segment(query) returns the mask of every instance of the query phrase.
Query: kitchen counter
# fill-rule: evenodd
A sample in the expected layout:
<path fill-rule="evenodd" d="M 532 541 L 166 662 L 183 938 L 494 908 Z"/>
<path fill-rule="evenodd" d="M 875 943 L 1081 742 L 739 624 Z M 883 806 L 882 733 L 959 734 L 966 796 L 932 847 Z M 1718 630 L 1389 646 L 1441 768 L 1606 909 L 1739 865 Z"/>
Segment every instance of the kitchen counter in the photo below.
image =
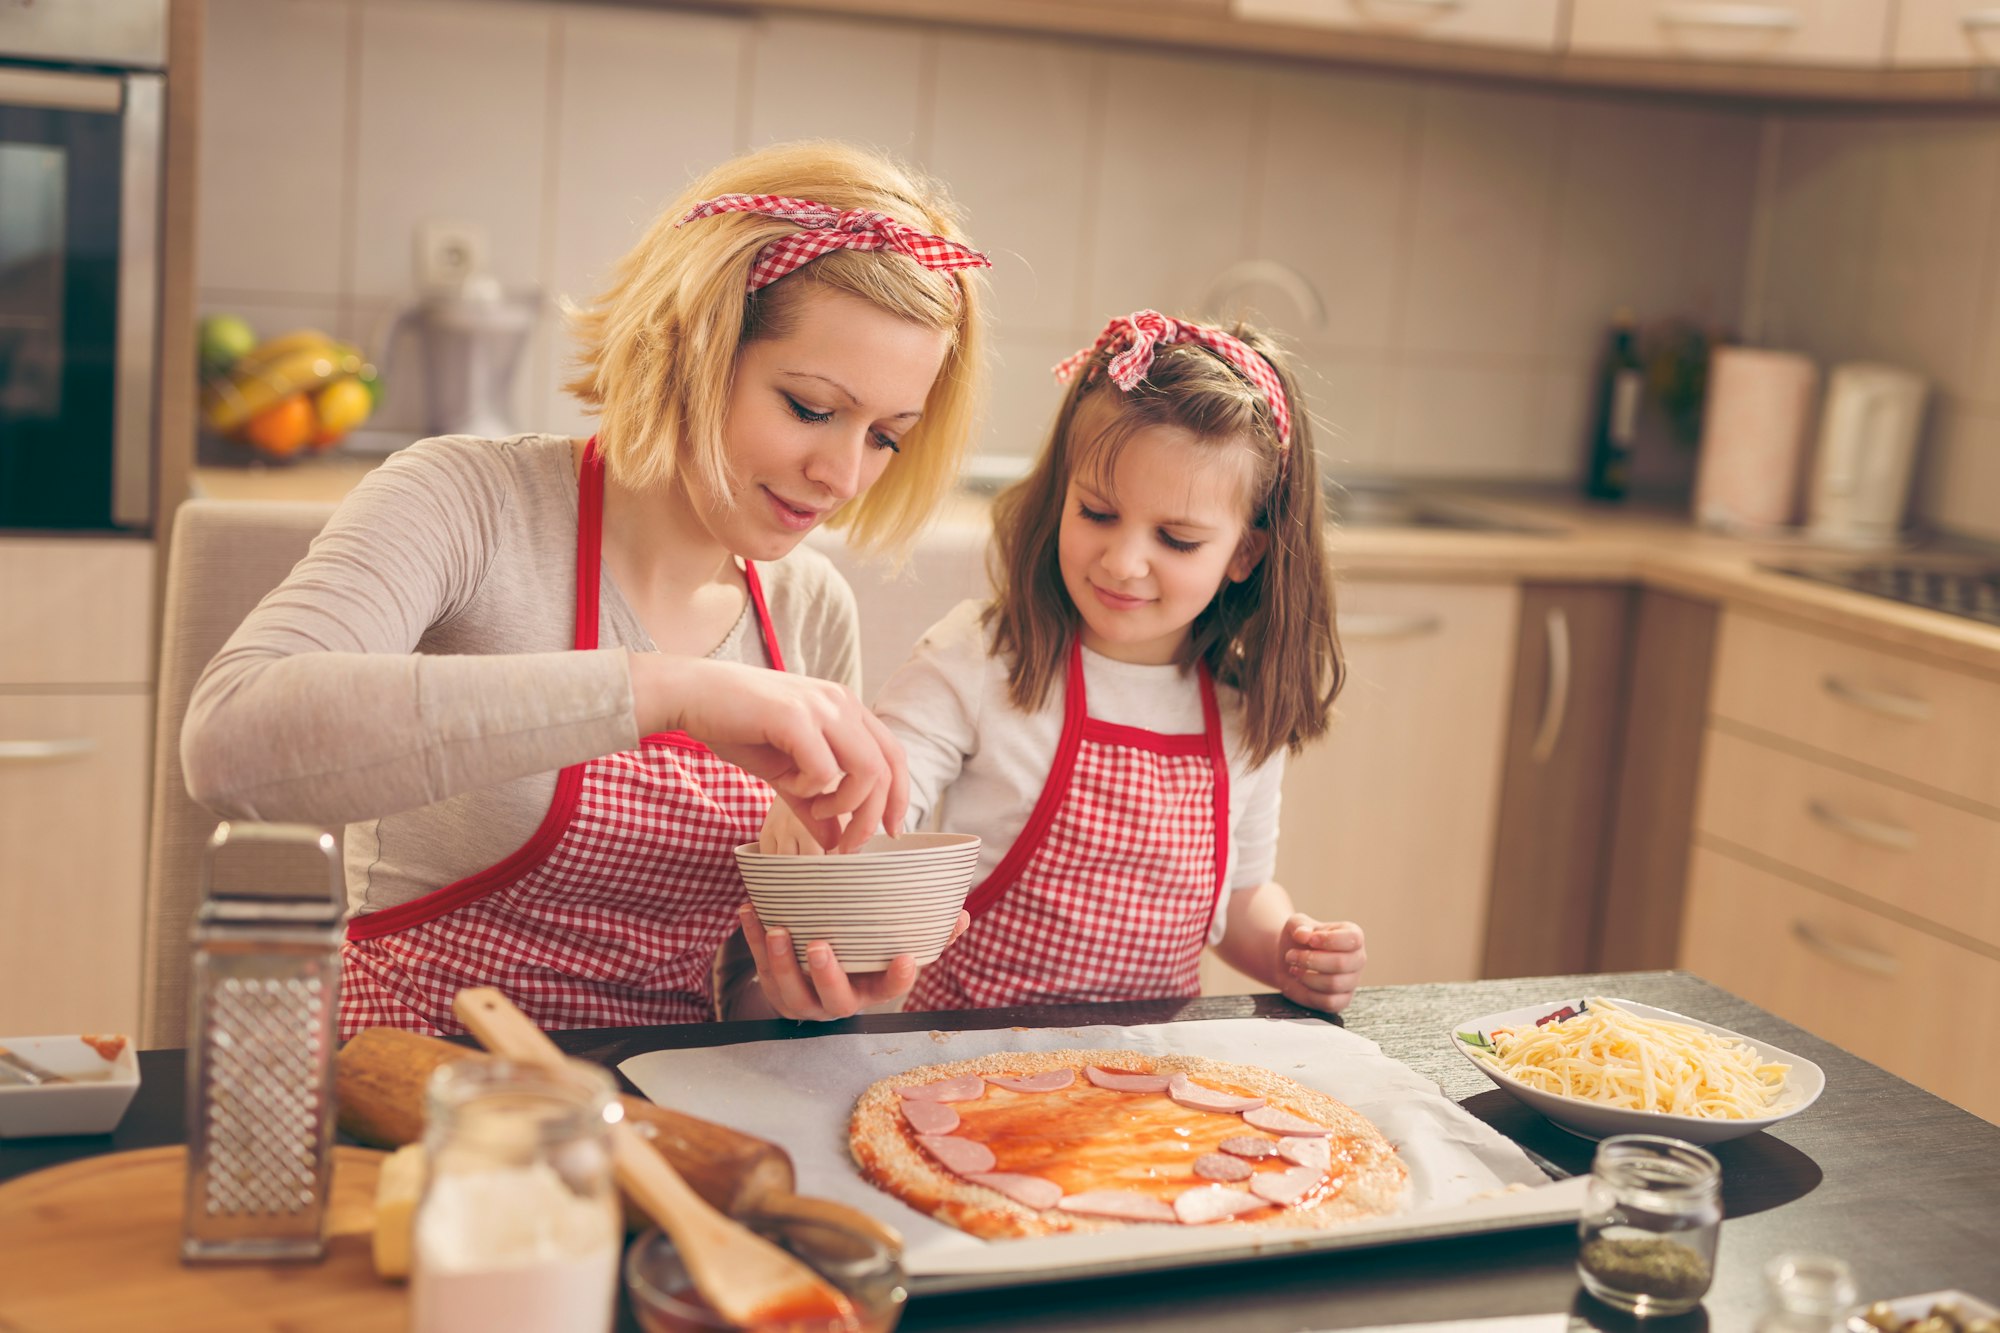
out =
<path fill-rule="evenodd" d="M 1585 1172 L 1594 1146 L 1549 1124 L 1492 1085 L 1448 1046 L 1446 1032 L 1469 1015 L 1578 994 L 1614 994 L 1700 1017 L 1764 1039 L 1821 1064 L 1828 1084 L 1818 1104 L 1772 1130 L 1720 1145 L 1726 1211 L 1713 1290 L 1701 1310 L 1676 1320 L 1649 1321 L 1654 1333 L 1748 1327 L 1760 1306 L 1762 1264 L 1781 1252 L 1818 1251 L 1847 1259 L 1866 1299 L 1955 1287 L 1995 1299 L 1993 1204 L 2000 1196 L 2000 1127 L 1986 1123 L 1684 972 L 1630 974 L 1361 989 L 1344 1024 L 1439 1084 L 1471 1113 L 1568 1173 Z M 1589 1328 L 1630 1329 L 1634 1324 L 1580 1295 L 1574 1271 L 1575 1232 L 1561 1227 L 1374 1250 L 1258 1261 L 1172 1273 L 916 1299 L 901 1326 L 907 1330 L 1157 1330 L 1161 1333 L 1265 1333 L 1573 1310 Z M 1167 1002 L 990 1010 L 950 1015 L 879 1015 L 822 1028 L 780 1021 L 554 1034 L 569 1052 L 608 1066 L 644 1051 L 807 1036 L 830 1031 L 920 1031 L 935 1027 L 1045 1026 L 1252 1017 L 1307 1019 L 1310 1015 L 1269 994 Z M 0 1180 L 66 1160 L 183 1140 L 183 1053 L 142 1053 L 143 1087 L 114 1136 L 10 1143 L 0 1148 Z M 6 1290 L 0 1284 L 0 1325 L 6 1324 Z"/>
<path fill-rule="evenodd" d="M 1821 630 L 1933 656 L 1947 663 L 2000 677 L 2000 627 L 1758 568 L 1763 562 L 1848 563 L 1881 558 L 1880 554 L 1814 548 L 1796 541 L 1756 541 L 1697 528 L 1681 507 L 1593 504 L 1556 487 L 1411 485 L 1412 494 L 1509 527 L 1460 528 L 1376 523 L 1337 526 L 1332 539 L 1335 565 L 1343 578 L 1378 580 L 1603 582 L 1628 583 L 1759 611 Z M 199 468 L 194 476 L 197 493 L 215 497 L 336 502 L 382 459 L 336 453 L 287 465 Z M 962 546 L 966 530 L 984 528 L 987 497 L 962 493 L 938 523 Z M 1946 563 L 1993 562 L 1993 556 L 1941 547 L 1923 549 L 1921 558 Z"/>

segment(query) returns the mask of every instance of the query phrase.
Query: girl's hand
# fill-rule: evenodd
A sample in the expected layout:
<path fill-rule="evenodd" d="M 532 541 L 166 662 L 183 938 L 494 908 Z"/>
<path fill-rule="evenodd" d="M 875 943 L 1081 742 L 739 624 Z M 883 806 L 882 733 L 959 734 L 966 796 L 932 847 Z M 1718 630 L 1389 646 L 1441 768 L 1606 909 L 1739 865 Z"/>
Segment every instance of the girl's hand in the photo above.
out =
<path fill-rule="evenodd" d="M 787 855 L 825 855 L 825 850 L 814 834 L 787 802 L 777 799 L 772 804 L 758 837 L 758 849 L 760 853 Z"/>
<path fill-rule="evenodd" d="M 789 932 L 779 927 L 766 931 L 751 905 L 746 904 L 738 910 L 744 937 L 756 962 L 758 981 L 766 1001 L 781 1016 L 806 1021 L 827 1021 L 845 1018 L 862 1011 L 897 1012 L 917 978 L 918 968 L 909 954 L 897 957 L 882 973 L 848 975 L 840 966 L 830 945 L 820 940 L 808 944 L 808 972 L 799 969 Z M 961 911 L 952 937 L 955 941 L 970 926 L 970 915 Z"/>
<path fill-rule="evenodd" d="M 1367 960 L 1363 928 L 1351 922 L 1321 923 L 1300 912 L 1289 917 L 1278 935 L 1280 990 L 1299 1005 L 1337 1014 L 1348 1006 Z"/>
<path fill-rule="evenodd" d="M 733 663 L 646 653 L 629 655 L 635 708 L 640 734 L 679 730 L 708 745 L 720 757 L 771 783 L 820 845 L 839 851 L 854 851 L 878 831 L 900 831 L 908 806 L 908 772 L 901 745 L 847 688 L 832 682 Z"/>

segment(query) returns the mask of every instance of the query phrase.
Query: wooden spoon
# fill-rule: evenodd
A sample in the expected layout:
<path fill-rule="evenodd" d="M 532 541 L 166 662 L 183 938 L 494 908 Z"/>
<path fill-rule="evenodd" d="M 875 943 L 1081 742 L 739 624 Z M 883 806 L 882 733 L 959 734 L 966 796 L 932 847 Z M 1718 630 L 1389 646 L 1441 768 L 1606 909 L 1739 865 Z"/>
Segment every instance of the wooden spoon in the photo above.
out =
<path fill-rule="evenodd" d="M 630 1199 L 658 1224 L 671 1239 L 699 1294 L 721 1315 L 738 1326 L 818 1320 L 858 1329 L 858 1317 L 851 1302 L 799 1259 L 712 1208 L 630 1124 L 621 1120 L 611 1126 L 612 1159 L 617 1181 Z M 483 986 L 459 991 L 453 1008 L 460 1021 L 493 1053 L 525 1063 L 559 1067 L 567 1057 L 501 990 Z"/>

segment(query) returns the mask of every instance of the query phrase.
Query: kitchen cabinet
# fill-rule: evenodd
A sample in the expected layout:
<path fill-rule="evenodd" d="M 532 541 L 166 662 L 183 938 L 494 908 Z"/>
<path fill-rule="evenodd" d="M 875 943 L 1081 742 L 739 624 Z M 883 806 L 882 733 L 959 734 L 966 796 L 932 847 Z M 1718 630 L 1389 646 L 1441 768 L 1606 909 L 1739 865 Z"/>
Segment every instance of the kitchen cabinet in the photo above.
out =
<path fill-rule="evenodd" d="M 1616 767 L 1609 838 L 1593 955 L 1603 967 L 1638 970 L 1672 968 L 1676 963 L 1719 617 L 1714 603 L 1647 588 L 1638 594 L 1631 645 L 1623 732 Z"/>
<path fill-rule="evenodd" d="M 1280 21 L 1400 37 L 1466 42 L 1554 51 L 1560 44 L 1563 17 L 1557 0 L 1234 0 L 1233 12 L 1243 20 Z"/>
<path fill-rule="evenodd" d="M 1985 676 L 1906 653 L 1823 634 L 1749 612 L 1731 611 L 1721 620 L 1680 964 L 1988 1118 L 2000 1118 L 2000 1065 L 1967 1056 L 1966 1035 L 2000 1025 L 2000 758 L 1992 752 L 1990 719 L 2000 714 L 2000 676 Z"/>
<path fill-rule="evenodd" d="M 1988 66 L 2000 63 L 2000 6 L 1989 0 L 1900 0 L 1891 41 L 1891 63 L 1901 67 L 1935 66 L 1940 67 Z"/>
<path fill-rule="evenodd" d="M 1276 875 L 1301 910 L 1317 918 L 1355 920 L 1367 932 L 1369 984 L 1470 980 L 1480 973 L 1487 923 L 1487 890 L 1492 861 L 1520 595 L 1514 583 L 1347 582 L 1336 590 L 1340 632 L 1349 671 L 1330 734 L 1290 760 L 1285 777 Z M 1261 988 L 1209 954 L 1203 962 L 1205 992 L 1236 993 Z"/>
<path fill-rule="evenodd" d="M 1625 716 L 1626 672 L 1634 593 L 1626 584 L 1529 584 L 1522 591 L 1483 959 L 1483 976 L 1545 975 L 1591 970 L 1612 807 L 1614 765 Z"/>
<path fill-rule="evenodd" d="M 1823 66 L 1880 66 L 1887 61 L 1890 24 L 1890 0 L 1593 0 L 1573 7 L 1568 36 L 1569 51 L 1579 54 L 1657 57 L 1685 60 L 1790 63 Z"/>
<path fill-rule="evenodd" d="M 152 693 L 152 601 L 154 549 L 149 542 L 115 539 L 16 539 L 0 546 L 0 730 L 0 921 L 0 1032 L 136 1031 Z"/>

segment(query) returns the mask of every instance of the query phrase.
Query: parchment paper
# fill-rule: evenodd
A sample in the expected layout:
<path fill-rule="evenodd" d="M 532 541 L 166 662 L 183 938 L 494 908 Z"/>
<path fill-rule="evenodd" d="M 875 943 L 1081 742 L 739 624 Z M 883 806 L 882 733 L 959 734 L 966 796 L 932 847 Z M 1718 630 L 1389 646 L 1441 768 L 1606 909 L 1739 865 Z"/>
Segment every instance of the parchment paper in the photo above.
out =
<path fill-rule="evenodd" d="M 896 1226 L 907 1239 L 903 1265 L 912 1277 L 1125 1268 L 1171 1257 L 1177 1267 L 1208 1251 L 1220 1258 L 1349 1247 L 1575 1220 L 1583 1181 L 1552 1182 L 1518 1147 L 1446 1098 L 1435 1084 L 1382 1053 L 1374 1043 L 1330 1024 L 1309 1020 L 1230 1019 L 1138 1026 L 857 1034 L 648 1053 L 623 1062 L 620 1070 L 654 1102 L 771 1139 L 791 1152 L 799 1191 L 852 1204 Z M 848 1118 L 855 1101 L 875 1080 L 907 1069 L 1003 1051 L 1044 1051 L 1080 1048 L 1192 1055 L 1259 1066 L 1336 1097 L 1367 1116 L 1397 1148 L 1410 1172 L 1410 1186 L 1400 1213 L 1331 1231 L 1143 1226 L 1096 1233 L 985 1241 L 933 1220 L 862 1180 L 847 1149 Z"/>

